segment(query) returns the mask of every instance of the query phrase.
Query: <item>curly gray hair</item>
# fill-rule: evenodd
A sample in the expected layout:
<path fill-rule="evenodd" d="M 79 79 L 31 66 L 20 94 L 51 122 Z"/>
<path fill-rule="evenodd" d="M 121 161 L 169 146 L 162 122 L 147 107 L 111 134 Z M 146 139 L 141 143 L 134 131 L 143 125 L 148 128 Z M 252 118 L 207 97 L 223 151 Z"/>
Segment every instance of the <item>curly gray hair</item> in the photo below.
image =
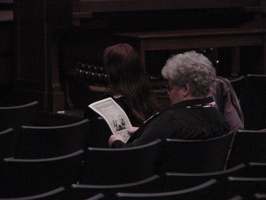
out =
<path fill-rule="evenodd" d="M 175 55 L 168 59 L 166 63 L 161 72 L 163 77 L 168 80 L 172 82 L 178 86 L 182 86 L 187 84 L 190 86 L 191 94 L 196 97 L 202 96 L 206 96 L 208 93 L 211 85 L 215 78 L 216 74 L 215 68 L 213 66 L 210 60 L 202 54 L 198 53 L 194 51 L 189 51 L 182 54 Z"/>

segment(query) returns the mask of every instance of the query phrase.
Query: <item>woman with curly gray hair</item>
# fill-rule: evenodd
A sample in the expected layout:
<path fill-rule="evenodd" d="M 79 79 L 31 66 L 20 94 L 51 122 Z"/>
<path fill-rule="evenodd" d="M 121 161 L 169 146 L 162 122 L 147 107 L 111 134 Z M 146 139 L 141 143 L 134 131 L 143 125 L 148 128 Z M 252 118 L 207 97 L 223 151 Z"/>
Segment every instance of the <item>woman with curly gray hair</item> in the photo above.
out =
<path fill-rule="evenodd" d="M 114 148 L 136 146 L 145 144 L 153 141 L 157 139 L 164 139 L 169 138 L 193 140 L 207 139 L 217 137 L 229 133 L 230 129 L 223 116 L 214 105 L 212 97 L 207 97 L 212 83 L 215 78 L 216 74 L 215 70 L 207 57 L 194 51 L 190 51 L 182 54 L 175 55 L 168 59 L 162 70 L 162 75 L 168 82 L 169 87 L 168 92 L 171 103 L 169 107 L 158 113 L 145 122 L 132 135 L 126 144 L 122 142 L 120 136 L 112 135 L 109 139 L 108 145 Z"/>
<path fill-rule="evenodd" d="M 182 100 L 190 98 L 202 98 L 207 96 L 209 92 L 210 87 L 216 76 L 215 69 L 209 59 L 202 54 L 197 53 L 194 51 L 190 51 L 182 54 L 178 54 L 170 58 L 169 58 L 161 72 L 163 77 L 168 81 L 168 86 L 170 87 L 169 94 L 170 99 L 172 104 L 177 103 Z M 172 90 L 173 87 L 182 89 L 183 94 L 188 94 L 186 95 L 176 95 L 176 94 L 177 90 Z M 177 99 L 180 97 L 182 99 Z"/>

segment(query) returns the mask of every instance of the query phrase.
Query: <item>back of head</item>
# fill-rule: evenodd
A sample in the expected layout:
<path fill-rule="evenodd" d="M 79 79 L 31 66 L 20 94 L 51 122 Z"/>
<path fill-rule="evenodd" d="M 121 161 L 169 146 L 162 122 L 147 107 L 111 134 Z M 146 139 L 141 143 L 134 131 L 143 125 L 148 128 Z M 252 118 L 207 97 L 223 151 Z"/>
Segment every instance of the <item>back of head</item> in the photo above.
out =
<path fill-rule="evenodd" d="M 144 76 L 144 70 L 141 64 L 140 58 L 139 55 L 135 49 L 131 46 L 127 44 L 119 44 L 107 47 L 104 52 L 104 56 L 103 58 L 109 78 L 109 84 L 111 88 L 114 87 L 120 86 L 120 84 L 133 84 L 138 81 Z"/>
<path fill-rule="evenodd" d="M 128 99 L 132 113 L 143 121 L 148 117 L 152 115 L 157 107 L 157 106 L 151 92 L 150 84 L 146 75 L 139 56 L 138 52 L 131 46 L 128 44 L 122 43 L 107 47 L 104 52 L 103 58 L 107 73 L 109 77 L 109 82 L 108 86 L 112 94 L 122 95 Z"/>
<path fill-rule="evenodd" d="M 170 81 L 179 86 L 189 85 L 191 90 L 191 95 L 197 97 L 202 96 L 206 96 L 208 93 L 211 85 L 216 75 L 215 69 L 212 64 L 210 60 L 202 54 L 198 53 L 194 51 L 190 51 L 182 54 L 177 54 L 168 59 L 162 71 L 162 76 L 166 79 Z"/>

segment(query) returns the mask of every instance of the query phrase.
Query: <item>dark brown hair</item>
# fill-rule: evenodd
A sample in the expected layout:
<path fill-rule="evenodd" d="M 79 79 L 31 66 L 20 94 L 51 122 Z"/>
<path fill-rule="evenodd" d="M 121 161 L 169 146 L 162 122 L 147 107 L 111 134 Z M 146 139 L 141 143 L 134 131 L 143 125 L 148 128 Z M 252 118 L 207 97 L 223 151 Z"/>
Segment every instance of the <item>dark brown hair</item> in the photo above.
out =
<path fill-rule="evenodd" d="M 147 78 L 138 53 L 133 47 L 127 44 L 118 44 L 106 48 L 103 56 L 104 64 L 106 68 L 109 79 L 109 84 L 108 86 L 113 94 L 117 94 L 122 95 L 128 99 L 129 99 L 130 106 L 132 111 L 135 116 L 143 121 L 149 117 L 154 114 L 155 111 L 158 111 L 158 107 L 153 96 L 151 91 L 150 84 Z"/>

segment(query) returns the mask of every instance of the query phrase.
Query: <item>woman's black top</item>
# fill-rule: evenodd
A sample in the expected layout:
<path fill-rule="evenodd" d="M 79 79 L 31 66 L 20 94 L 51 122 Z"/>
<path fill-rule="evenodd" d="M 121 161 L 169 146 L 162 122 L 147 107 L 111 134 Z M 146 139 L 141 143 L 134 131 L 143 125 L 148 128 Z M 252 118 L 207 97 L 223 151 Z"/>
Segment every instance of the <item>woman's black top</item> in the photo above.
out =
<path fill-rule="evenodd" d="M 126 144 L 119 140 L 113 142 L 112 147 L 116 148 L 136 146 L 145 144 L 153 141 L 157 139 L 164 139 L 168 138 L 183 139 L 193 140 L 214 138 L 228 133 L 230 130 L 228 123 L 225 120 L 222 114 L 212 105 L 213 101 L 211 96 L 207 98 L 197 99 L 183 101 L 170 106 L 164 110 L 156 114 L 146 121 L 131 137 Z"/>

